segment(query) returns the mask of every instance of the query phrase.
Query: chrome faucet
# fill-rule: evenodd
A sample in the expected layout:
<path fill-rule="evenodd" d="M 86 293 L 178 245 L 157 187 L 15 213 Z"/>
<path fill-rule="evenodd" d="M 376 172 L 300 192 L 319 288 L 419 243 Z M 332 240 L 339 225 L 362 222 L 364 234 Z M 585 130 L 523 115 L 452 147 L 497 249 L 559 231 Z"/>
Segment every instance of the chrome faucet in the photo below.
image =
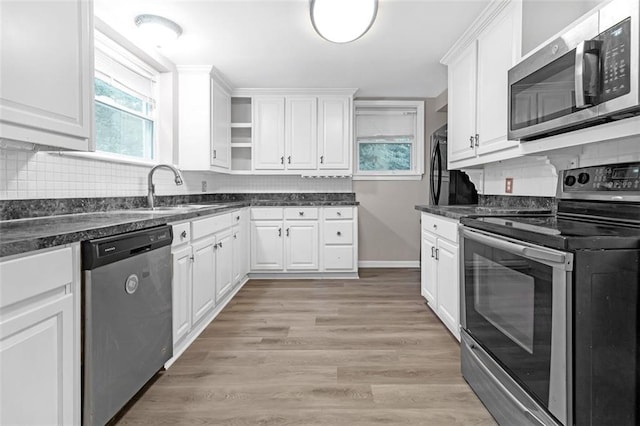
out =
<path fill-rule="evenodd" d="M 154 209 L 154 202 L 155 186 L 152 181 L 153 174 L 156 169 L 162 168 L 166 168 L 174 172 L 175 178 L 175 182 L 178 186 L 183 184 L 183 178 L 180 170 L 175 166 L 167 164 L 160 164 L 155 166 L 149 171 L 148 178 L 148 196 L 147 194 L 148 206 L 149 208 Z"/>

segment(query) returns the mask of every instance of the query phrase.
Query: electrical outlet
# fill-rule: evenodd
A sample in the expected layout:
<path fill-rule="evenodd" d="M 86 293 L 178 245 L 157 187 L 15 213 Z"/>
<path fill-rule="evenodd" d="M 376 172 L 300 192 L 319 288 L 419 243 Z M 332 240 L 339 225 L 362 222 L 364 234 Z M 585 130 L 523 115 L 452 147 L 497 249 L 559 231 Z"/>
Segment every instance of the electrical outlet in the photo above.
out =
<path fill-rule="evenodd" d="M 207 190 L 207 182 L 208 181 L 205 180 L 201 181 L 201 186 L 202 192 L 206 192 Z"/>
<path fill-rule="evenodd" d="M 513 179 L 512 177 L 509 177 L 505 178 L 505 193 L 509 193 L 509 194 L 513 192 Z"/>

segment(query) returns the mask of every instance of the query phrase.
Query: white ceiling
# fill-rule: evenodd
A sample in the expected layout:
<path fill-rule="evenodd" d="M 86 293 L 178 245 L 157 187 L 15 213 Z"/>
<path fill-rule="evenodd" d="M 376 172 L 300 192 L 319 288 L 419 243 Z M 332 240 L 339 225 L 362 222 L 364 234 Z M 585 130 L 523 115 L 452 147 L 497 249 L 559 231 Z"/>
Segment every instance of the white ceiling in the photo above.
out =
<path fill-rule="evenodd" d="M 136 15 L 146 13 L 161 15 L 177 22 L 184 30 L 182 37 L 172 45 L 162 48 L 161 53 L 178 65 L 214 65 L 234 87 L 252 88 L 256 87 L 275 88 L 292 87 L 327 88 L 331 87 L 358 88 L 357 97 L 435 97 L 446 88 L 446 68 L 438 62 L 456 40 L 487 5 L 490 0 L 380 0 L 376 21 L 366 35 L 352 43 L 336 44 L 324 40 L 315 33 L 309 19 L 309 0 L 95 0 L 95 15 L 129 39 L 139 40 L 133 20 Z"/>

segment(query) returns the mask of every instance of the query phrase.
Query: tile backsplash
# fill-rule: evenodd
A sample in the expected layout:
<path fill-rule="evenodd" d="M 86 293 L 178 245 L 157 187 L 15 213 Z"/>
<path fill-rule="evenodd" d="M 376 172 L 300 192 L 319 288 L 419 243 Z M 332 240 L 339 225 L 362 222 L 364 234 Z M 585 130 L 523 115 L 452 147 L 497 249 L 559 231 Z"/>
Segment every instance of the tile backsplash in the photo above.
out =
<path fill-rule="evenodd" d="M 144 196 L 147 192 L 147 177 L 150 166 L 118 163 L 99 159 L 61 154 L 54 152 L 37 152 L 6 150 L 0 149 L 0 200 L 23 199 L 133 196 Z M 173 173 L 160 168 L 154 175 L 157 195 L 175 195 L 203 193 L 252 192 L 352 192 L 352 180 L 345 178 L 302 178 L 298 176 L 259 176 L 218 174 L 210 172 L 184 172 L 185 184 L 177 187 L 173 181 Z M 206 182 L 206 190 L 203 191 L 202 181 Z"/>

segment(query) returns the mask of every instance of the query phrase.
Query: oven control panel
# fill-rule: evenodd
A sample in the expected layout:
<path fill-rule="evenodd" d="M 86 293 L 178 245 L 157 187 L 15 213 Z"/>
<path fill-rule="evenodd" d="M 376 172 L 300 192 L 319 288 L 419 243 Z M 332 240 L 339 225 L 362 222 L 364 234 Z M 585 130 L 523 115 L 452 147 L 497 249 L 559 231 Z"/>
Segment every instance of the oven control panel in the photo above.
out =
<path fill-rule="evenodd" d="M 562 191 L 566 192 L 596 192 L 613 191 L 636 192 L 640 192 L 640 162 L 629 163 L 588 167 L 563 171 Z"/>

